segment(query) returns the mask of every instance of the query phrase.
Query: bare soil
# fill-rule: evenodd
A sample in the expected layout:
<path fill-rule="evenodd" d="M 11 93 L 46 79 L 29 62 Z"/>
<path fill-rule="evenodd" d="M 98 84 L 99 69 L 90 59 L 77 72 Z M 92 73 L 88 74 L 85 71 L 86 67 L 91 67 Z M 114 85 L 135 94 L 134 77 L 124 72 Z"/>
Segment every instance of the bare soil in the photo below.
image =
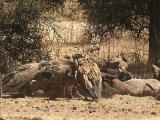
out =
<path fill-rule="evenodd" d="M 111 98 L 103 98 L 97 102 L 86 101 L 80 100 L 69 100 L 60 98 L 56 100 L 49 100 L 46 98 L 33 98 L 29 97 L 25 98 L 15 98 L 17 99 L 9 98 L 0 98 L 0 120 L 160 120 L 160 101 L 155 100 L 153 97 L 135 97 L 127 95 L 115 95 Z"/>

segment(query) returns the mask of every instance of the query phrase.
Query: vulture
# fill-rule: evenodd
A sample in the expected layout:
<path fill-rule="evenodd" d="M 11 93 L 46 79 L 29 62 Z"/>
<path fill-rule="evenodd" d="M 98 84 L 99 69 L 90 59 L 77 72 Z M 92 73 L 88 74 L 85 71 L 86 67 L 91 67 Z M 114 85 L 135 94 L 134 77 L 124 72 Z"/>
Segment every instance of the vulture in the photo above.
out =
<path fill-rule="evenodd" d="M 79 98 L 84 98 L 84 96 L 88 96 L 94 99 L 97 99 L 101 97 L 101 93 L 102 81 L 100 70 L 98 66 L 92 60 L 88 58 L 85 58 L 81 53 L 77 52 L 71 57 L 74 59 L 59 59 L 51 61 L 52 63 L 52 70 L 53 68 L 52 78 L 47 81 L 47 83 L 44 88 L 43 87 L 45 93 L 47 93 L 50 99 L 54 99 L 58 97 L 74 98 L 74 96 L 78 97 Z"/>
<path fill-rule="evenodd" d="M 63 97 L 61 96 L 68 98 L 73 98 L 72 94 L 72 90 L 74 83 L 75 80 L 74 79 L 73 70 L 72 69 L 74 64 L 72 60 L 68 59 L 69 60 L 65 59 L 57 59 L 59 60 L 55 60 L 51 61 L 53 65 L 54 72 L 52 73 L 53 75 L 52 77 L 48 82 L 44 89 L 44 91 L 46 94 L 47 92 L 50 99 L 54 99 L 58 97 Z"/>
<path fill-rule="evenodd" d="M 101 72 L 102 78 L 102 85 L 104 86 L 105 82 L 106 83 L 110 86 L 114 85 L 113 84 L 112 80 L 116 79 L 118 77 L 111 74 L 103 72 Z M 103 93 L 105 93 L 103 89 L 102 92 Z M 104 87 L 103 87 L 103 88 L 104 88 Z"/>
<path fill-rule="evenodd" d="M 131 72 L 124 70 L 119 69 L 118 75 L 118 79 L 122 81 L 123 82 L 134 78 L 134 76 Z"/>
<path fill-rule="evenodd" d="M 87 50 L 87 51 L 93 53 L 91 52 L 98 51 L 100 50 L 100 46 L 98 45 L 90 45 L 88 49 Z"/>
<path fill-rule="evenodd" d="M 34 79 L 34 80 L 39 78 L 39 75 L 41 75 L 41 77 L 48 78 L 52 76 L 52 71 L 51 66 L 52 66 L 51 62 L 47 61 L 42 61 L 38 63 L 37 62 L 31 63 L 16 67 L 16 68 L 5 76 L 2 80 L 2 89 L 4 94 L 7 94 L 13 96 L 25 97 L 25 91 L 28 84 Z"/>
<path fill-rule="evenodd" d="M 134 78 L 134 76 L 128 71 L 123 71 L 119 70 L 118 75 L 119 76 L 115 75 L 109 73 L 101 72 L 102 78 L 102 84 L 105 83 L 106 83 L 110 86 L 112 87 L 113 85 L 113 80 L 116 79 L 117 79 L 123 82 Z"/>
<path fill-rule="evenodd" d="M 116 69 L 120 69 L 124 71 L 127 70 L 128 66 L 128 63 L 124 61 L 120 58 L 110 58 L 109 61 L 106 61 L 106 66 L 107 68 Z"/>
<path fill-rule="evenodd" d="M 92 99 L 93 100 L 97 100 L 101 97 L 102 85 L 102 79 L 100 70 L 97 64 L 90 58 L 85 57 L 85 58 L 74 59 L 75 63 L 77 63 L 77 77 L 76 75 L 78 83 L 81 87 L 86 98 L 88 97 L 86 96 L 90 96 Z"/>
<path fill-rule="evenodd" d="M 38 94 L 42 94 L 38 96 L 44 97 L 43 96 L 49 97 L 51 99 L 59 98 L 63 97 L 70 99 L 75 97 L 82 98 L 82 95 L 79 94 L 77 89 L 76 86 L 76 77 L 77 63 L 72 60 L 75 59 L 79 59 L 77 58 L 83 57 L 82 54 L 76 53 L 72 56 L 73 59 L 69 58 L 68 56 L 64 56 L 64 58 L 53 60 L 51 61 L 53 70 L 51 79 L 40 81 L 39 80 L 35 81 L 33 80 L 29 85 L 27 89 L 28 96 L 37 96 L 38 91 L 44 90 L 43 91 L 43 92 Z"/>
<path fill-rule="evenodd" d="M 53 74 L 51 79 L 47 81 L 47 83 L 44 88 L 42 88 L 47 95 L 50 99 L 54 99 L 58 97 L 63 97 L 70 98 L 68 99 L 74 98 L 73 93 L 76 94 L 77 97 L 82 97 L 78 92 L 75 87 L 76 82 L 75 78 L 76 78 L 77 63 L 76 63 L 71 59 L 65 56 L 65 59 L 61 59 L 53 60 L 51 62 L 53 66 L 52 67 L 53 71 L 54 70 L 52 74 Z M 72 57 L 74 58 L 72 59 L 77 59 L 84 56 L 81 55 L 83 54 L 75 53 Z M 73 90 L 74 88 L 74 92 Z M 37 82 L 38 84 L 38 81 Z"/>

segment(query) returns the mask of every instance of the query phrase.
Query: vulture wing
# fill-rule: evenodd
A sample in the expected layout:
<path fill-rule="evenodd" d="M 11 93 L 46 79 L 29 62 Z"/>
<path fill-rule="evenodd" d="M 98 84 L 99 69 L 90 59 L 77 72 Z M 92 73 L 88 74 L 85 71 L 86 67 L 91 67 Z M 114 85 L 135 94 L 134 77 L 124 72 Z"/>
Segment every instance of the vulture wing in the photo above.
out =
<path fill-rule="evenodd" d="M 87 90 L 92 97 L 93 98 L 97 98 L 101 97 L 102 82 L 101 73 L 99 68 L 97 64 L 90 59 L 88 58 L 81 58 L 79 61 L 79 65 L 80 65 L 78 69 L 78 79 L 80 83 L 80 84 L 83 88 Z"/>
<path fill-rule="evenodd" d="M 2 81 L 3 85 L 3 91 L 4 93 L 9 92 L 9 93 L 16 92 L 22 88 L 25 84 L 30 82 L 36 75 L 38 70 L 38 63 L 30 63 L 32 64 L 27 64 L 19 67 L 17 68 L 13 71 L 5 76 Z"/>
<path fill-rule="evenodd" d="M 10 81 L 10 78 L 11 80 L 13 76 L 17 73 L 26 69 L 27 67 L 23 65 L 24 66 L 17 67 L 12 71 L 9 73 L 3 78 L 2 85 L 4 85 L 8 82 Z"/>

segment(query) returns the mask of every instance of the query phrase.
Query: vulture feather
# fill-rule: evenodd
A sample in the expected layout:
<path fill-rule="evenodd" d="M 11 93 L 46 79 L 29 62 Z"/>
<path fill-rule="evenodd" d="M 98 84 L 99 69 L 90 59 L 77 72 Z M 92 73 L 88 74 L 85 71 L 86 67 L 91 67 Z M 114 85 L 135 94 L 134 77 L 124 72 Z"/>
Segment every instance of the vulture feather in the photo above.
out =
<path fill-rule="evenodd" d="M 12 94 L 16 93 L 20 94 L 18 93 L 23 93 L 24 96 L 25 87 L 26 89 L 27 85 L 28 84 L 34 79 L 35 79 L 36 75 L 43 73 L 45 74 L 46 73 L 50 73 L 50 75 L 52 70 L 50 69 L 51 65 L 52 64 L 48 61 L 42 61 L 39 63 L 31 63 L 17 67 L 11 72 L 6 75 L 2 80 L 2 87 L 3 93 Z"/>
<path fill-rule="evenodd" d="M 79 83 L 87 94 L 88 92 L 89 94 L 92 98 L 93 99 L 97 99 L 101 97 L 102 83 L 101 73 L 99 68 L 98 65 L 89 58 L 80 58 L 79 61 L 78 75 L 77 78 L 78 76 L 78 81 Z"/>

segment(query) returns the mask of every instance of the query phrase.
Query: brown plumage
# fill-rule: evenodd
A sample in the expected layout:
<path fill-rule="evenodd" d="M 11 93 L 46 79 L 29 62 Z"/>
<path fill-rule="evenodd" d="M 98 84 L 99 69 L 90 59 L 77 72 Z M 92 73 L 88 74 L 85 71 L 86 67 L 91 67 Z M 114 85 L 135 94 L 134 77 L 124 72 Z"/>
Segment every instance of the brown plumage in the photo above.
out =
<path fill-rule="evenodd" d="M 48 79 L 38 80 L 40 79 L 36 80 L 33 80 L 27 85 L 26 92 L 27 97 L 28 96 L 36 97 L 45 97 L 43 96 L 47 97 L 48 96 L 45 92 L 44 94 L 44 89 L 48 83 Z M 36 93 L 39 92 L 38 93 L 39 93 L 38 96 L 37 95 Z M 40 92 L 37 91 L 42 91 Z"/>
<path fill-rule="evenodd" d="M 102 79 L 100 70 L 98 66 L 94 61 L 93 63 L 93 60 L 89 58 L 80 58 L 78 62 L 79 62 L 78 72 L 77 77 L 78 81 L 85 93 L 86 93 L 92 97 L 92 99 L 97 99 L 101 97 L 102 83 Z"/>
<path fill-rule="evenodd" d="M 106 62 L 106 66 L 107 68 L 116 69 L 120 69 L 124 71 L 127 70 L 128 66 L 128 63 L 124 61 L 120 58 L 111 58 L 110 60 Z"/>
<path fill-rule="evenodd" d="M 31 63 L 17 67 L 11 72 L 5 76 L 2 80 L 2 85 L 3 93 L 8 94 L 12 94 L 10 95 L 17 94 L 23 97 L 25 96 L 25 90 L 27 86 L 27 84 L 29 84 L 34 78 L 35 80 L 36 75 L 41 74 L 45 76 L 46 77 L 47 77 L 51 76 L 51 72 L 52 70 L 50 69 L 51 65 L 52 64 L 48 61 L 42 61 L 39 63 Z"/>
<path fill-rule="evenodd" d="M 98 44 L 96 45 L 91 45 L 87 48 L 86 52 L 91 52 L 91 53 L 95 51 L 99 51 L 100 50 L 100 46 Z"/>
<path fill-rule="evenodd" d="M 53 66 L 54 71 L 53 74 L 52 78 L 48 81 L 48 83 L 45 87 L 44 89 L 45 93 L 48 93 L 50 98 L 62 97 L 64 94 L 64 97 L 70 98 L 74 97 L 72 95 L 72 89 L 75 81 L 74 79 L 73 70 L 72 72 L 74 65 L 74 64 L 73 60 L 69 59 L 57 59 L 59 60 L 55 60 L 51 61 Z"/>
<path fill-rule="evenodd" d="M 61 58 L 63 59 L 59 59 L 53 60 L 51 61 L 52 65 L 53 73 L 52 78 L 47 80 L 48 79 L 41 81 L 34 81 L 29 84 L 27 91 L 29 96 L 36 96 L 36 94 L 35 93 L 40 90 L 41 90 L 45 91 L 41 93 L 41 96 L 47 96 L 52 99 L 59 97 L 65 97 L 69 98 L 78 97 L 82 97 L 78 92 L 75 83 L 75 74 L 74 76 L 75 70 L 75 64 L 73 60 L 74 59 L 69 59 Z"/>
<path fill-rule="evenodd" d="M 79 90 L 83 95 L 87 96 L 88 93 L 93 99 L 101 98 L 101 88 L 102 80 L 100 70 L 96 63 L 94 63 L 91 59 L 87 58 L 81 58 L 83 57 L 81 54 L 77 53 L 73 55 L 73 60 L 71 59 L 63 59 L 53 60 L 52 62 L 53 68 L 52 68 L 54 71 L 51 79 L 47 81 L 47 84 L 44 89 L 44 92 L 48 94 L 50 98 L 62 97 L 63 96 L 69 98 L 73 98 L 73 96 L 83 97 L 79 94 Z M 36 87 L 36 88 L 40 89 L 37 87 Z M 74 96 L 73 94 L 74 92 Z"/>

